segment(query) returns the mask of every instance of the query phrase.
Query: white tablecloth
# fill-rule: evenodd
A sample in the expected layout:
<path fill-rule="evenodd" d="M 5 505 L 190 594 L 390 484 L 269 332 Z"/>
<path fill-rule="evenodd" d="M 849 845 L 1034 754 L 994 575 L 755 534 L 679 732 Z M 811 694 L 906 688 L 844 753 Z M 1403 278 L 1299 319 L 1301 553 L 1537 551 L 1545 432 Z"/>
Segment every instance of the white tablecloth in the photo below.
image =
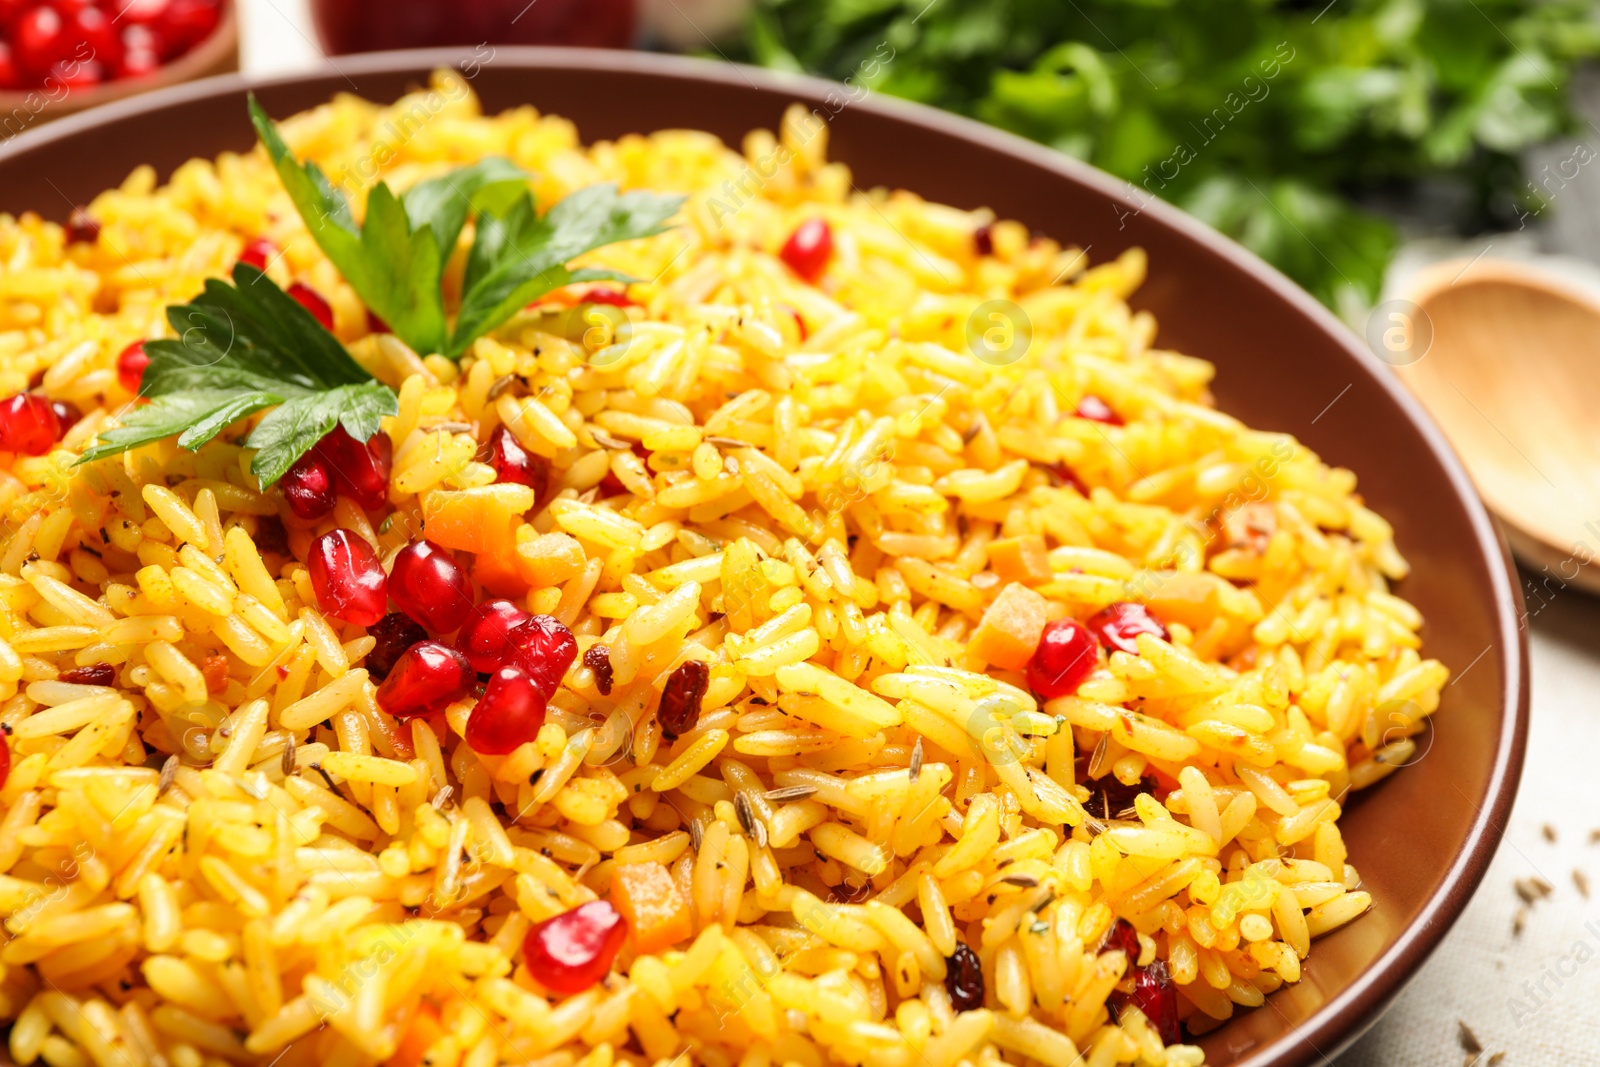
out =
<path fill-rule="evenodd" d="M 1501 849 L 1478 894 L 1454 930 L 1385 1017 L 1353 1049 L 1338 1059 L 1338 1067 L 1461 1067 L 1466 1058 L 1458 1029 L 1463 1020 L 1484 1048 L 1478 1062 L 1487 1067 L 1493 1054 L 1506 1051 L 1505 1065 L 1600 1063 L 1600 874 L 1600 844 L 1589 844 L 1600 824 L 1600 716 L 1590 703 L 1600 691 L 1600 601 L 1566 590 L 1531 605 L 1533 725 L 1522 789 Z M 304 0 L 240 0 L 243 39 L 242 67 L 250 73 L 275 74 L 311 69 L 322 63 Z M 1553 891 L 1530 906 L 1517 897 L 1516 884 L 1541 878 Z M 1594 880 L 1596 900 L 1585 899 L 1574 881 L 1575 870 Z M 1587 202 L 1595 205 L 1600 180 L 1590 176 Z M 1578 206 L 1576 193 L 1564 203 L 1569 220 Z M 1521 935 L 1512 932 L 1519 913 L 1523 913 Z"/>

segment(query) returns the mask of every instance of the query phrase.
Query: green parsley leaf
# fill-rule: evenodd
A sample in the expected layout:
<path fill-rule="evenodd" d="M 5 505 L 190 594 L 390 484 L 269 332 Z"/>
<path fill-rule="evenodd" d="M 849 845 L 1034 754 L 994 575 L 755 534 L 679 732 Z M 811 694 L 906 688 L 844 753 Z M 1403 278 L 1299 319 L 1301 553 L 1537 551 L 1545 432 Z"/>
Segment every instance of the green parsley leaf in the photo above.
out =
<path fill-rule="evenodd" d="M 140 390 L 151 402 L 127 410 L 117 427 L 105 430 L 77 462 L 89 462 L 175 435 L 181 448 L 195 451 L 241 418 L 272 407 L 243 444 L 256 450 L 251 469 L 264 487 L 273 484 L 300 457 L 337 424 L 361 441 L 377 433 L 382 416 L 398 413 L 396 394 L 363 370 L 309 312 L 252 265 L 240 263 L 233 268 L 234 286 L 213 278 L 191 303 L 168 308 L 168 318 L 178 338 L 145 342 L 149 359 Z"/>
<path fill-rule="evenodd" d="M 531 197 L 523 195 L 502 212 L 486 209 L 479 215 L 477 236 L 467 262 L 462 303 L 445 354 L 457 357 L 477 338 L 508 319 L 533 299 L 549 291 L 575 282 L 598 280 L 632 280 L 615 272 L 600 270 L 572 270 L 565 265 L 579 255 L 605 245 L 659 234 L 684 201 L 682 197 L 640 192 L 619 193 L 615 185 L 605 184 L 579 189 L 552 207 L 543 217 L 536 215 Z"/>

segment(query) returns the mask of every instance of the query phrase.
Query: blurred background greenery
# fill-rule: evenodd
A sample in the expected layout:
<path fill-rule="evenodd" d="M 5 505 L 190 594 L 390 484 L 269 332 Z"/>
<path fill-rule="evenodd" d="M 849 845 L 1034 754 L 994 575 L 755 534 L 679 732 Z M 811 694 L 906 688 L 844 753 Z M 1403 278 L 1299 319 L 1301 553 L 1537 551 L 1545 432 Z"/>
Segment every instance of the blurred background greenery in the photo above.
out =
<path fill-rule="evenodd" d="M 1576 64 L 1600 52 L 1600 3 L 1591 0 L 1034 0 L 757 0 L 724 55 L 777 68 L 802 70 L 973 116 L 1067 152 L 1170 200 L 1245 244 L 1337 310 L 1354 318 L 1376 298 L 1397 240 L 1395 226 L 1376 205 L 1407 203 L 1462 235 L 1511 224 L 1542 207 L 1541 192 L 1522 168 L 1522 150 L 1588 128 L 1573 115 L 1568 98 Z"/>

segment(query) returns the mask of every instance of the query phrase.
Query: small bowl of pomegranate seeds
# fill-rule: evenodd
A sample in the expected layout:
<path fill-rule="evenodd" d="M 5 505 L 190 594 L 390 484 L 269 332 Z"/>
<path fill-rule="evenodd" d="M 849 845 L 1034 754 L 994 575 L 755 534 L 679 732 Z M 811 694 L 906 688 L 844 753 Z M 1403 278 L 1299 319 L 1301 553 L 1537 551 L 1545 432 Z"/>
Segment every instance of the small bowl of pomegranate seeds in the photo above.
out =
<path fill-rule="evenodd" d="M 238 38 L 233 0 L 0 0 L 0 125 L 7 138 L 50 119 L 141 92 L 237 68 Z"/>

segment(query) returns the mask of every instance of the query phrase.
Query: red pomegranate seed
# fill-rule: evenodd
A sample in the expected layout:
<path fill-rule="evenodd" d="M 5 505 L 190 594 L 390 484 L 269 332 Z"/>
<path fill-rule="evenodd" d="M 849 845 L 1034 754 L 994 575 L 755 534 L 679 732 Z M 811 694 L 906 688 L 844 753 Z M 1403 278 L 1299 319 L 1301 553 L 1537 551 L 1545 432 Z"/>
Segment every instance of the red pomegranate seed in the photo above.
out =
<path fill-rule="evenodd" d="M 335 329 L 332 308 L 322 296 L 309 286 L 297 282 L 291 284 L 285 292 L 304 307 L 326 329 L 331 332 Z"/>
<path fill-rule="evenodd" d="M 140 340 L 129 345 L 119 354 L 116 366 L 119 381 L 128 392 L 138 394 L 140 390 L 144 371 L 150 362 L 150 358 L 144 348 L 144 341 Z"/>
<path fill-rule="evenodd" d="M 582 298 L 582 302 L 593 304 L 600 304 L 620 307 L 639 306 L 638 301 L 633 300 L 623 291 L 607 287 L 595 287 L 587 292 Z"/>
<path fill-rule="evenodd" d="M 280 485 L 291 510 L 302 520 L 315 521 L 331 513 L 336 503 L 336 494 L 332 473 L 326 460 L 314 450 L 303 454 L 282 477 Z"/>
<path fill-rule="evenodd" d="M 813 282 L 821 275 L 833 250 L 833 240 L 829 224 L 824 219 L 814 218 L 803 223 L 791 234 L 780 251 L 780 258 L 805 280 Z"/>
<path fill-rule="evenodd" d="M 1134 988 L 1131 999 L 1141 1010 L 1164 1044 L 1168 1046 L 1179 1044 L 1182 1038 L 1175 987 L 1166 961 L 1157 959 L 1145 967 L 1137 968 L 1134 979 Z"/>
<path fill-rule="evenodd" d="M 52 411 L 56 416 L 60 427 L 63 434 L 83 418 L 80 411 L 73 405 L 61 400 L 51 400 L 50 405 Z"/>
<path fill-rule="evenodd" d="M 409 648 L 428 639 L 427 633 L 420 624 L 401 612 L 393 612 L 368 627 L 368 635 L 375 639 L 374 648 L 366 655 L 365 662 L 370 675 L 381 680 L 390 673 L 400 658 Z"/>
<path fill-rule="evenodd" d="M 60 53 L 64 42 L 64 23 L 59 13 L 48 6 L 37 6 L 24 13 L 13 26 L 11 36 L 16 58 L 20 67 L 42 75 L 59 59 L 64 58 Z"/>
<path fill-rule="evenodd" d="M 1142 632 L 1168 641 L 1168 631 L 1149 611 L 1144 605 L 1131 602 L 1117 602 L 1090 617 L 1085 624 L 1086 628 L 1102 646 L 1109 650 L 1117 650 L 1137 655 L 1139 651 L 1136 638 Z"/>
<path fill-rule="evenodd" d="M 0 731 L 0 788 L 4 787 L 8 779 L 11 768 L 11 756 L 8 739 L 10 732 L 9 725 Z"/>
<path fill-rule="evenodd" d="M 606 976 L 627 935 L 627 922 L 608 900 L 595 900 L 533 926 L 526 935 L 523 946 L 524 959 L 530 976 L 542 986 L 555 993 L 569 995 L 579 993 L 593 986 Z"/>
<path fill-rule="evenodd" d="M 44 455 L 59 440 L 62 430 L 59 419 L 52 409 L 49 399 L 40 394 L 18 393 L 0 402 L 0 450 L 32 455 Z"/>
<path fill-rule="evenodd" d="M 519 667 L 528 674 L 545 698 L 549 699 L 558 689 L 562 679 L 577 657 L 577 643 L 570 629 L 549 615 L 534 615 L 506 635 L 509 652 L 508 663 Z"/>
<path fill-rule="evenodd" d="M 326 613 L 358 626 L 370 626 L 385 615 L 387 578 L 372 547 L 358 535 L 344 528 L 338 528 L 315 539 L 310 546 L 308 566 L 310 580 L 320 608 Z"/>
<path fill-rule="evenodd" d="M 18 89 L 23 87 L 23 77 L 12 51 L 10 44 L 4 40 L 0 40 L 0 90 Z"/>
<path fill-rule="evenodd" d="M 472 584 L 465 570 L 447 550 L 425 540 L 407 546 L 396 555 L 390 570 L 389 596 L 400 609 L 435 633 L 447 633 L 459 629 L 474 607 Z"/>
<path fill-rule="evenodd" d="M 369 333 L 392 333 L 392 331 L 385 321 L 368 309 L 366 313 L 367 319 L 367 324 Z"/>
<path fill-rule="evenodd" d="M 1114 950 L 1122 950 L 1127 957 L 1130 969 L 1136 965 L 1140 954 L 1140 947 L 1136 929 L 1124 919 L 1116 918 L 1103 937 L 1097 952 L 1101 954 Z"/>
<path fill-rule="evenodd" d="M 416 644 L 402 654 L 378 689 L 376 695 L 377 702 L 388 713 L 398 718 L 406 718 L 438 711 L 469 692 L 475 680 L 470 665 L 457 649 L 435 641 L 424 641 Z"/>
<path fill-rule="evenodd" d="M 524 743 L 534 740 L 543 724 L 548 700 L 528 673 L 515 666 L 504 666 L 493 672 L 477 704 L 469 716 L 464 735 L 469 748 L 483 755 L 508 755 Z"/>
<path fill-rule="evenodd" d="M 95 61 L 70 63 L 59 62 L 51 68 L 50 77 L 60 82 L 69 90 L 84 89 L 98 84 L 106 79 L 105 67 Z"/>
<path fill-rule="evenodd" d="M 1026 668 L 1027 679 L 1031 689 L 1045 699 L 1071 695 L 1093 670 L 1099 661 L 1093 639 L 1083 625 L 1070 617 L 1049 622 L 1045 627 L 1040 642 Z"/>
<path fill-rule="evenodd" d="M 117 29 L 110 16 L 100 9 L 87 5 L 73 15 L 67 32 L 76 41 L 88 46 L 87 55 L 103 65 L 113 64 L 120 59 L 121 43 Z M 75 56 L 84 57 L 81 50 L 75 50 Z"/>
<path fill-rule="evenodd" d="M 238 262 L 249 264 L 259 270 L 266 271 L 269 264 L 279 258 L 280 250 L 275 242 L 263 237 L 256 237 L 246 243 L 238 258 Z"/>
<path fill-rule="evenodd" d="M 135 24 L 125 27 L 121 37 L 122 45 L 121 60 L 115 65 L 115 77 L 120 78 L 134 78 L 148 76 L 158 70 L 161 64 L 158 52 L 158 43 L 153 33 L 144 25 Z"/>
<path fill-rule="evenodd" d="M 497 481 L 524 485 L 534 489 L 536 502 L 547 490 L 550 467 L 548 460 L 526 450 L 507 427 L 501 426 L 494 431 L 489 442 L 489 462 L 496 471 Z"/>
<path fill-rule="evenodd" d="M 98 239 L 101 229 L 100 223 L 82 207 L 74 207 L 70 213 L 64 229 L 67 243 L 94 243 Z"/>
<path fill-rule="evenodd" d="M 1124 420 L 1101 398 L 1092 394 L 1086 394 L 1081 399 L 1074 413 L 1076 417 L 1116 426 L 1126 425 Z"/>
<path fill-rule="evenodd" d="M 349 497 L 366 510 L 374 510 L 386 504 L 392 463 L 392 444 L 388 436 L 380 430 L 364 446 L 348 434 L 341 425 L 336 427 L 315 446 L 315 451 L 329 464 L 338 493 Z"/>
<path fill-rule="evenodd" d="M 219 21 L 218 0 L 171 0 L 157 23 L 158 34 L 168 43 L 173 55 L 181 54 L 209 36 Z"/>
<path fill-rule="evenodd" d="M 456 639 L 456 646 L 465 655 L 476 672 L 489 673 L 504 665 L 511 651 L 508 639 L 510 632 L 530 620 L 530 615 L 508 600 L 492 599 L 477 605 L 462 624 Z"/>
<path fill-rule="evenodd" d="M 98 662 L 87 666 L 77 668 L 61 673 L 57 680 L 68 683 L 98 686 L 111 686 L 116 680 L 116 671 L 113 665 L 103 662 Z"/>

